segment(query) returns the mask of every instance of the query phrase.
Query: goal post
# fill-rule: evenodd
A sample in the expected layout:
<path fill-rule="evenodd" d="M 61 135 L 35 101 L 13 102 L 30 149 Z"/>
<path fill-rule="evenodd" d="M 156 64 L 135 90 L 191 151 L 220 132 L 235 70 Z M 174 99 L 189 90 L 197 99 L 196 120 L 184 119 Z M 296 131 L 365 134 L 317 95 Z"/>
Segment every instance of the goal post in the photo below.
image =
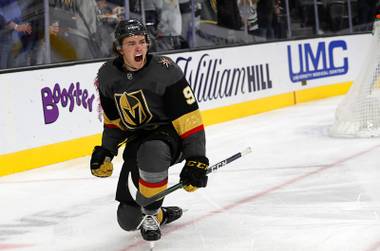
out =
<path fill-rule="evenodd" d="M 354 81 L 350 89 L 337 108 L 335 114 L 335 120 L 333 125 L 329 129 L 329 135 L 333 137 L 380 137 L 380 19 L 376 19 L 376 21 L 374 22 L 369 51 L 364 63 L 360 69 L 358 77 Z"/>

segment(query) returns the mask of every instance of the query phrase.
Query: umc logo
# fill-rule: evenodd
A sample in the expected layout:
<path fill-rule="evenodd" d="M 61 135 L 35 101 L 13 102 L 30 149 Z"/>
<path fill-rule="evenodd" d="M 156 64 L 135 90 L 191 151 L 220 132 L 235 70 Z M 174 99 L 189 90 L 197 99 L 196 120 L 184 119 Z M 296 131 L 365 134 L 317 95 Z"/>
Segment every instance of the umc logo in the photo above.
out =
<path fill-rule="evenodd" d="M 125 92 L 122 94 L 115 94 L 115 98 L 117 106 L 121 119 L 121 120 L 126 127 L 133 130 L 139 126 L 148 122 L 152 119 L 152 115 L 149 109 L 144 95 L 142 90 L 129 93 Z"/>
<path fill-rule="evenodd" d="M 298 82 L 313 79 L 346 74 L 348 71 L 348 58 L 343 56 L 343 52 L 347 50 L 347 45 L 345 41 L 341 40 L 335 40 L 330 42 L 319 42 L 316 48 L 312 48 L 310 43 L 299 44 L 293 48 L 289 45 L 287 47 L 289 71 L 289 75 L 292 82 Z"/>

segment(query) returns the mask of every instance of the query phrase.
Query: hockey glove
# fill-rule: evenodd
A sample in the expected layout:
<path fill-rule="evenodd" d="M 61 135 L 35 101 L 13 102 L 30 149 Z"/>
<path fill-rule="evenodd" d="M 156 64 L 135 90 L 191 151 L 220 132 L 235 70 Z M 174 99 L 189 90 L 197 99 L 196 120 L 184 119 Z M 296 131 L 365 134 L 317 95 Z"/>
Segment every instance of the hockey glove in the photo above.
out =
<path fill-rule="evenodd" d="M 185 164 L 180 174 L 180 180 L 184 185 L 183 187 L 186 191 L 191 192 L 195 191 L 197 188 L 202 187 L 206 187 L 208 178 L 207 173 L 207 169 L 209 165 L 209 161 L 207 157 L 201 156 L 197 156 L 199 157 L 190 157 L 187 159 Z"/>
<path fill-rule="evenodd" d="M 111 152 L 101 146 L 95 146 L 95 147 L 92 154 L 90 162 L 91 171 L 92 175 L 93 175 L 97 177 L 108 177 L 112 175 L 113 170 L 113 166 L 111 162 L 113 155 Z"/>

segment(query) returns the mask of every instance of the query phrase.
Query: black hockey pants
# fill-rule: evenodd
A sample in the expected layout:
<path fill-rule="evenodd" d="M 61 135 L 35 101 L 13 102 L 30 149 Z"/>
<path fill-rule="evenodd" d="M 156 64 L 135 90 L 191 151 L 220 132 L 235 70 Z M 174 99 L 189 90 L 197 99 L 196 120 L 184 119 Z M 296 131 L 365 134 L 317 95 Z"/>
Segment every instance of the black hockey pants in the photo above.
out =
<path fill-rule="evenodd" d="M 138 137 L 132 141 L 127 143 L 123 155 L 124 162 L 119 179 L 116 196 L 116 200 L 120 202 L 117 212 L 117 217 L 120 227 L 127 231 L 135 230 L 142 218 L 141 208 L 134 200 L 131 195 L 128 188 L 128 175 L 132 175 L 132 179 L 135 186 L 138 187 L 140 177 L 140 173 L 150 178 L 167 178 L 168 174 L 168 170 L 170 166 L 180 161 L 181 149 L 181 144 L 180 139 L 172 126 L 163 126 L 153 131 L 149 131 Z M 157 209 L 162 205 L 163 199 L 150 205 L 145 208 L 152 209 Z"/>

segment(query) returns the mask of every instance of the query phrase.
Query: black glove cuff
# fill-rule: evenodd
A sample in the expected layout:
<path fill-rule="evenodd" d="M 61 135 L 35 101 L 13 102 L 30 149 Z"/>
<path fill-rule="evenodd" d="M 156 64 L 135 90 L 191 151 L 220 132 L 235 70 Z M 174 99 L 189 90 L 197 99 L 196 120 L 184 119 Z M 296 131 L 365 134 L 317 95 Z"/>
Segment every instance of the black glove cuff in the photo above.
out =
<path fill-rule="evenodd" d="M 180 178 L 182 183 L 185 185 L 189 185 L 189 184 L 195 187 L 206 187 L 208 178 L 207 175 L 207 170 L 209 162 L 208 158 L 204 156 L 194 156 L 192 157 L 188 157 L 184 166 L 180 174 Z"/>
<path fill-rule="evenodd" d="M 209 165 L 209 161 L 207 157 L 203 156 L 190 156 L 192 157 L 188 157 L 186 160 L 186 162 L 191 161 L 195 161 L 203 163 Z"/>
<path fill-rule="evenodd" d="M 112 160 L 114 156 L 109 150 L 101 146 L 95 146 L 94 150 L 93 150 L 90 162 L 91 169 L 96 169 L 100 167 L 100 166 L 104 161 L 106 157 L 109 157 L 111 161 Z"/>
<path fill-rule="evenodd" d="M 96 152 L 100 154 L 100 153 L 106 156 L 113 158 L 115 156 L 111 153 L 112 152 L 102 146 L 95 146 L 93 152 L 93 153 Z"/>

